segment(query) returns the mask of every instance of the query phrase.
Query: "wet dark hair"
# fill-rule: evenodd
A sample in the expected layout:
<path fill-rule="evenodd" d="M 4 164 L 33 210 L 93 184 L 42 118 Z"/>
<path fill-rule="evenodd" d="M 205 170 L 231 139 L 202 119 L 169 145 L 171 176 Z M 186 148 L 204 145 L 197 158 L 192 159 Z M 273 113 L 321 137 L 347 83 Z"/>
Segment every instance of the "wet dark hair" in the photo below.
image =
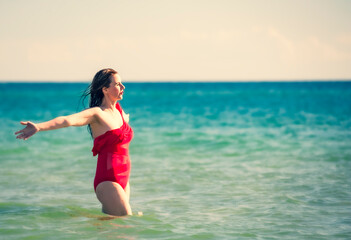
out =
<path fill-rule="evenodd" d="M 81 100 L 84 107 L 84 102 L 87 97 L 89 96 L 89 108 L 100 106 L 102 102 L 104 95 L 102 91 L 103 88 L 106 87 L 108 88 L 111 82 L 111 76 L 114 74 L 118 74 L 118 72 L 111 68 L 107 68 L 101 70 L 96 73 L 91 83 L 81 96 Z M 88 130 L 92 137 L 92 133 L 90 125 L 88 125 Z"/>

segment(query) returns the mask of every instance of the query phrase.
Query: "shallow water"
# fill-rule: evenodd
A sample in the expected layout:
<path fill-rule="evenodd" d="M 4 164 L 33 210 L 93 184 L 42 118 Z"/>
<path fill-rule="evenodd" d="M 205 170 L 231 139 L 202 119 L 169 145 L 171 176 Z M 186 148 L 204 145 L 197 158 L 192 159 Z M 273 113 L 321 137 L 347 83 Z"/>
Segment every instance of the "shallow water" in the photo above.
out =
<path fill-rule="evenodd" d="M 135 133 L 130 149 L 132 161 L 131 190 L 131 205 L 134 212 L 142 211 L 145 215 L 106 220 L 94 193 L 93 187 L 96 159 L 91 155 L 92 142 L 86 128 L 71 128 L 39 133 L 27 141 L 17 141 L 13 133 L 20 128 L 19 120 L 28 120 L 37 122 L 76 112 L 80 95 L 87 84 L 0 84 L 0 95 L 4 102 L 0 106 L 0 238 L 11 239 L 246 239 L 351 239 L 351 82 L 301 83 L 125 83 L 127 87 L 122 105 L 125 111 L 130 114 L 130 123 Z"/>

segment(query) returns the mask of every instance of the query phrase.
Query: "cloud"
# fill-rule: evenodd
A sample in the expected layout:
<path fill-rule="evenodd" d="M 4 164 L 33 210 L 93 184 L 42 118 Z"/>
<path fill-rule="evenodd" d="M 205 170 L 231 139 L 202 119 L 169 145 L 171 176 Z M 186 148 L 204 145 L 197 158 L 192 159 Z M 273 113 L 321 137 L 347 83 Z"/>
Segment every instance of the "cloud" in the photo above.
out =
<path fill-rule="evenodd" d="M 329 43 L 315 36 L 312 36 L 303 41 L 301 49 L 304 49 L 305 51 L 309 51 L 309 53 L 313 53 L 315 56 L 314 58 L 329 62 L 336 61 L 334 62 L 341 61 L 350 60 L 351 56 L 350 52 L 345 51 L 342 49 L 340 49 L 340 45 L 338 45 L 336 40 L 334 38 L 334 42 Z"/>
<path fill-rule="evenodd" d="M 299 36 L 298 38 L 292 39 L 283 34 L 282 32 L 273 27 L 267 27 L 265 31 L 266 31 L 267 35 L 275 39 L 277 44 L 281 49 L 280 53 L 283 59 L 288 60 L 293 62 L 302 61 L 307 63 L 318 62 L 334 62 L 347 61 L 351 59 L 351 47 L 347 48 L 345 45 L 347 44 L 351 46 L 351 35 L 342 35 L 342 37 L 332 37 L 328 40 L 319 36 L 315 35 L 303 36 Z M 342 42 L 344 46 L 340 44 Z"/>
<path fill-rule="evenodd" d="M 285 36 L 276 29 L 272 27 L 269 27 L 267 30 L 268 35 L 276 40 L 278 44 L 281 48 L 284 53 L 283 54 L 288 56 L 289 57 L 294 57 L 295 55 L 296 48 L 294 42 Z"/>
<path fill-rule="evenodd" d="M 84 36 L 67 36 L 59 38 L 50 38 L 18 40 L 0 40 L 0 51 L 2 55 L 12 57 L 0 59 L 0 69 L 7 78 L 26 79 L 30 74 L 34 80 L 61 79 L 74 79 L 79 80 L 90 79 L 97 69 L 104 67 L 117 67 L 128 79 L 141 80 L 215 79 L 242 80 L 249 79 L 264 80 L 288 78 L 293 79 L 310 78 L 313 74 L 313 78 L 351 75 L 351 70 L 345 65 L 350 64 L 351 56 L 351 39 L 349 35 L 345 34 L 327 40 L 319 36 L 311 36 L 300 35 L 292 37 L 274 26 L 261 26 L 245 28 L 193 29 L 176 29 L 172 31 L 140 36 L 134 35 L 121 35 L 115 34 L 85 38 Z M 18 66 L 22 68 L 20 72 L 14 72 Z"/>

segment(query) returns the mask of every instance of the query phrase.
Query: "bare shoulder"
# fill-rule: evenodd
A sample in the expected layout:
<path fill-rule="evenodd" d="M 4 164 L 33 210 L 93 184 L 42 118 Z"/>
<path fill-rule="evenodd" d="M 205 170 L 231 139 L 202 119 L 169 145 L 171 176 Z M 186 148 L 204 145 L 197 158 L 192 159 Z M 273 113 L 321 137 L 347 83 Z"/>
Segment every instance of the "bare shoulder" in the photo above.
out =
<path fill-rule="evenodd" d="M 104 114 L 103 110 L 99 107 L 92 107 L 83 111 L 83 112 L 86 111 L 86 115 L 90 117 L 91 118 L 90 125 L 95 125 L 97 123 L 101 122 L 104 118 Z"/>
<path fill-rule="evenodd" d="M 87 109 L 91 115 L 95 116 L 95 118 L 100 119 L 104 113 L 102 109 L 99 107 L 93 107 L 88 109 Z"/>
<path fill-rule="evenodd" d="M 89 110 L 91 113 L 95 114 L 99 114 L 103 112 L 101 108 L 97 106 L 98 107 L 92 107 L 85 110 Z"/>
<path fill-rule="evenodd" d="M 91 107 L 93 108 L 89 108 L 84 110 L 80 112 L 83 116 L 88 116 L 92 117 L 95 116 L 95 117 L 100 115 L 102 112 L 101 108 L 99 107 Z"/>

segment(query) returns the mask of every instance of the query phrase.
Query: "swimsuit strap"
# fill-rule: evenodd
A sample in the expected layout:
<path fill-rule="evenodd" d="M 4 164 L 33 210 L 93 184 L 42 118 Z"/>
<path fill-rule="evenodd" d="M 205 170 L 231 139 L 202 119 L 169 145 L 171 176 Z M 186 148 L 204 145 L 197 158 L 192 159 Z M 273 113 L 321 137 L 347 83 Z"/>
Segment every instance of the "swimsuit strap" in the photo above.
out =
<path fill-rule="evenodd" d="M 116 104 L 116 109 L 120 112 L 122 119 L 123 122 L 125 122 L 123 114 L 122 108 L 119 103 L 118 101 Z"/>

